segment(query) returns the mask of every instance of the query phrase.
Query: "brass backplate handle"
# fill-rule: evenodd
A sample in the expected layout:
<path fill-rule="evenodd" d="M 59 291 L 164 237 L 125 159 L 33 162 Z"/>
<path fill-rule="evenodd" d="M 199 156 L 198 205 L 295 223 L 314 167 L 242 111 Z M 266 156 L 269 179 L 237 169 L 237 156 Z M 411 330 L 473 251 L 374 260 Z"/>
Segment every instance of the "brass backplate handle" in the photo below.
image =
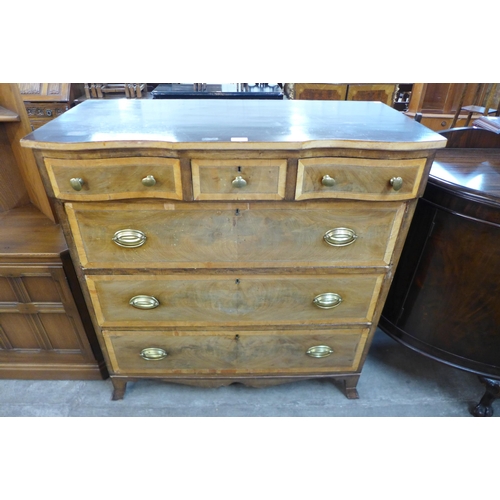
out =
<path fill-rule="evenodd" d="M 136 308 L 141 309 L 153 309 L 159 306 L 160 302 L 156 298 L 152 296 L 142 295 L 138 295 L 130 298 L 129 304 Z"/>
<path fill-rule="evenodd" d="M 313 300 L 313 304 L 318 307 L 324 309 L 331 309 L 336 307 L 340 305 L 342 301 L 342 297 L 339 294 L 331 292 L 323 293 L 316 296 Z"/>
<path fill-rule="evenodd" d="M 401 188 L 403 184 L 403 180 L 402 177 L 394 177 L 390 179 L 390 183 L 391 185 L 395 191 L 399 191 Z"/>
<path fill-rule="evenodd" d="M 306 352 L 307 355 L 314 358 L 323 358 L 329 356 L 334 352 L 332 348 L 328 346 L 324 345 L 316 345 L 318 346 L 313 346 L 309 348 Z"/>
<path fill-rule="evenodd" d="M 332 187 L 334 186 L 336 182 L 335 179 L 334 179 L 327 174 L 323 176 L 321 181 L 322 185 L 326 186 L 327 187 Z"/>
<path fill-rule="evenodd" d="M 146 241 L 146 235 L 141 231 L 133 229 L 124 229 L 116 232 L 112 238 L 113 242 L 122 247 L 129 248 L 134 248 L 142 246 Z"/>
<path fill-rule="evenodd" d="M 167 356 L 167 352 L 163 349 L 154 347 L 150 347 L 142 350 L 140 354 L 145 360 L 152 361 L 157 361 L 163 359 Z"/>
<path fill-rule="evenodd" d="M 232 186 L 235 188 L 241 188 L 246 186 L 247 185 L 247 181 L 241 176 L 237 176 L 232 182 Z"/>
<path fill-rule="evenodd" d="M 77 191 L 81 191 L 84 184 L 84 180 L 81 178 L 71 178 L 70 180 L 70 184 L 73 189 Z"/>
<path fill-rule="evenodd" d="M 347 246 L 354 243 L 358 237 L 357 233 L 352 229 L 343 227 L 339 227 L 330 230 L 325 233 L 323 237 L 326 243 L 332 246 L 338 247 Z"/>
<path fill-rule="evenodd" d="M 142 184 L 147 187 L 150 187 L 155 185 L 157 181 L 156 180 L 153 175 L 148 175 L 142 179 Z"/>

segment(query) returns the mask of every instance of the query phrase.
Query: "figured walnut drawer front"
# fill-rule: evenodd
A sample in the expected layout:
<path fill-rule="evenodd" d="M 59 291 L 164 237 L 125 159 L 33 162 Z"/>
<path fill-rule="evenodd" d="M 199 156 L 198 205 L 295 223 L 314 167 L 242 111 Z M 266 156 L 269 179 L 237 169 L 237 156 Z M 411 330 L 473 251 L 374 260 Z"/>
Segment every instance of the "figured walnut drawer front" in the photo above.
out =
<path fill-rule="evenodd" d="M 282 324 L 297 325 L 355 323 L 371 322 L 384 274 L 338 274 L 331 275 L 249 275 L 231 276 L 209 275 L 196 276 L 146 275 L 137 276 L 123 275 L 94 275 L 86 278 L 99 325 L 107 327 L 151 327 L 162 326 L 257 325 Z"/>
<path fill-rule="evenodd" d="M 128 199 L 136 197 L 147 198 L 166 198 L 178 200 L 182 199 L 182 192 L 180 166 L 179 160 L 175 159 L 156 157 L 131 157 L 129 158 L 116 158 L 73 160 L 46 158 L 45 163 L 50 180 L 56 197 L 66 200 L 89 200 L 94 201 Z"/>
<path fill-rule="evenodd" d="M 191 162 L 194 200 L 279 200 L 284 199 L 286 175 L 286 160 L 262 160 L 258 159 L 252 160 L 243 159 L 239 160 L 215 160 L 193 159 Z"/>
<path fill-rule="evenodd" d="M 296 192 L 296 200 L 328 198 L 371 200 L 401 200 L 416 198 L 427 159 L 387 160 L 345 158 L 324 158 L 299 159 Z"/>
<path fill-rule="evenodd" d="M 390 263 L 404 213 L 404 206 L 400 203 L 338 201 L 334 204 L 330 202 L 300 203 L 295 202 L 239 204 L 189 203 L 167 204 L 154 203 L 131 206 L 117 203 L 102 204 L 84 203 L 66 203 L 66 210 L 82 265 L 88 268 L 200 268 L 223 267 L 236 268 L 249 267 L 386 266 Z M 137 231 L 137 246 L 121 246 L 117 238 L 134 238 L 126 230 Z"/>
<path fill-rule="evenodd" d="M 161 375 L 217 374 L 300 373 L 340 372 L 357 370 L 368 333 L 367 329 L 315 330 L 311 331 L 296 330 L 288 331 L 271 331 L 197 332 L 189 331 L 170 333 L 165 332 L 103 331 L 105 341 L 114 373 Z"/>

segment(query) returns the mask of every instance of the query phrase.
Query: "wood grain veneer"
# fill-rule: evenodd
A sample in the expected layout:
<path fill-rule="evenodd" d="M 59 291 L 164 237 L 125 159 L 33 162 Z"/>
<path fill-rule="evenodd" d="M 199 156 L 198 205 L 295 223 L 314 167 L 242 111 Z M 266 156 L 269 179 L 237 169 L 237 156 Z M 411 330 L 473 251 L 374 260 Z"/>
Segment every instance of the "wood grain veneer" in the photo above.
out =
<path fill-rule="evenodd" d="M 309 101 L 252 102 L 191 100 L 121 101 L 83 102 L 82 104 L 24 138 L 23 145 L 34 149 L 45 185 L 61 221 L 115 389 L 113 399 L 123 398 L 127 381 L 147 377 L 205 386 L 241 382 L 256 386 L 317 376 L 342 380 L 347 397 L 358 397 L 356 388 L 416 204 L 423 191 L 434 154 L 447 141 L 382 103 Z M 167 189 L 137 189 L 137 179 L 150 171 L 161 178 L 163 169 L 172 173 Z M 115 232 L 134 229 L 138 246 L 127 248 L 113 241 Z M 316 296 L 327 293 L 339 294 L 341 302 L 332 308 L 319 308 L 312 302 Z M 150 348 L 165 350 L 165 360 L 143 359 L 141 353 Z M 88 180 L 78 192 L 68 186 L 68 175 Z M 325 189 L 321 181 L 325 173 L 336 177 L 337 187 Z M 326 357 L 312 357 L 306 353 L 311 346 L 324 351 Z M 403 186 L 395 188 L 390 179 L 401 176 Z M 152 306 L 144 310 L 129 303 L 144 295 L 136 305 Z M 333 229 L 336 235 L 327 242 L 324 234 Z"/>

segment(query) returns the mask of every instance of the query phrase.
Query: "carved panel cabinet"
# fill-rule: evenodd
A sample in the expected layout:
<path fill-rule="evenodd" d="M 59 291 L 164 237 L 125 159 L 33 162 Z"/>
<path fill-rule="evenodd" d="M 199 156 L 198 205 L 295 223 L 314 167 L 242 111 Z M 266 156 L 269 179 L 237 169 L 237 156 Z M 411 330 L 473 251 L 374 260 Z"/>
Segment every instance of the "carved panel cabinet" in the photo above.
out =
<path fill-rule="evenodd" d="M 42 379 L 100 379 L 107 374 L 99 347 L 67 249 L 66 243 L 60 226 L 56 224 L 31 151 L 21 148 L 19 141 L 31 128 L 17 84 L 0 84 L 0 378 Z"/>
<path fill-rule="evenodd" d="M 113 382 L 115 399 L 122 398 L 128 381 L 141 378 L 214 386 L 240 382 L 257 386 L 314 377 L 326 377 L 341 381 L 348 397 L 357 397 L 356 387 L 418 197 L 422 194 L 435 149 L 445 147 L 445 139 L 385 105 L 376 102 L 199 100 L 86 101 L 23 139 L 23 146 L 34 149 L 46 188 L 58 212 Z"/>

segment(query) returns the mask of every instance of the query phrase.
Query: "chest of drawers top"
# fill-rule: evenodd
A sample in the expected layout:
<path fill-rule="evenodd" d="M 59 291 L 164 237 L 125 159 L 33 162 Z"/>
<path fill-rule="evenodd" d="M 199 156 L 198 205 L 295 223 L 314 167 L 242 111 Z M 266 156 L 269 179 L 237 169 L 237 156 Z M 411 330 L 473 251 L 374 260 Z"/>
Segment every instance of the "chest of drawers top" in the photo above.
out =
<path fill-rule="evenodd" d="M 296 101 L 262 102 L 250 100 L 95 100 L 82 103 L 42 128 L 34 131 L 21 141 L 24 146 L 45 150 L 84 151 L 91 149 L 134 148 L 152 148 L 190 150 L 267 150 L 303 150 L 324 147 L 409 151 L 442 148 L 447 143 L 443 137 L 382 103 L 351 101 Z"/>

